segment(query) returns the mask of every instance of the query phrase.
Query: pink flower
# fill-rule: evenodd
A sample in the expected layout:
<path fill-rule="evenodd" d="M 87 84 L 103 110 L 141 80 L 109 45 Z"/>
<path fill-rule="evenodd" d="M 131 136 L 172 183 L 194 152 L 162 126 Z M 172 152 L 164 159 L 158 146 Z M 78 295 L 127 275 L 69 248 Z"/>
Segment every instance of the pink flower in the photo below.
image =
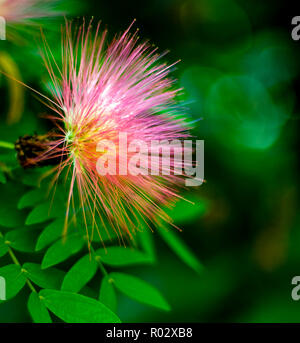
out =
<path fill-rule="evenodd" d="M 107 151 L 97 149 L 97 145 L 105 139 L 119 147 L 119 133 L 126 133 L 128 142 L 135 140 L 146 142 L 187 138 L 187 126 L 181 115 L 180 108 L 174 99 L 179 91 L 174 86 L 174 82 L 168 77 L 171 67 L 160 61 L 161 56 L 148 42 L 138 44 L 137 32 L 130 33 L 131 25 L 120 37 L 115 37 L 109 45 L 106 44 L 106 31 L 100 33 L 98 24 L 94 38 L 91 32 L 91 23 L 86 29 L 84 24 L 73 34 L 72 24 L 67 22 L 63 37 L 61 67 L 54 59 L 46 43 L 43 55 L 51 80 L 52 99 L 48 104 L 55 113 L 52 117 L 60 133 L 49 143 L 49 150 L 38 158 L 37 162 L 47 159 L 61 157 L 61 162 L 57 169 L 57 178 L 63 169 L 70 173 L 71 182 L 68 199 L 67 218 L 70 214 L 70 208 L 75 187 L 77 187 L 84 217 L 100 218 L 101 227 L 97 228 L 101 237 L 101 229 L 106 228 L 107 223 L 121 236 L 125 233 L 130 235 L 144 223 L 158 225 L 161 220 L 172 221 L 162 209 L 178 197 L 178 186 L 183 182 L 180 177 L 170 171 L 178 165 L 176 159 L 171 156 L 171 164 L 163 163 L 159 167 L 160 171 L 171 175 L 140 175 L 122 174 L 119 170 L 127 170 L 134 164 L 129 158 L 132 154 L 125 159 L 121 153 L 116 157 L 118 164 L 117 175 L 100 175 L 96 164 Z M 148 161 L 147 156 L 140 163 Z"/>

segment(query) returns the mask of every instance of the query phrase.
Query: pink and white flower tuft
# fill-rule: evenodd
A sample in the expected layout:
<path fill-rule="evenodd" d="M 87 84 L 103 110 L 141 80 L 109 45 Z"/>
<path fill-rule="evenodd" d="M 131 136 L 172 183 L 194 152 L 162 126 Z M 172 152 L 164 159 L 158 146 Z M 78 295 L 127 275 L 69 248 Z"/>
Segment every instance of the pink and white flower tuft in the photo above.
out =
<path fill-rule="evenodd" d="M 161 220 L 172 221 L 162 209 L 178 196 L 177 185 L 183 182 L 181 178 L 171 173 L 167 175 L 119 175 L 100 175 L 97 171 L 97 162 L 104 152 L 97 151 L 97 146 L 100 141 L 107 140 L 119 146 L 119 133 L 126 133 L 128 141 L 139 140 L 144 142 L 181 139 L 188 136 L 186 123 L 178 113 L 179 108 L 175 100 L 179 90 L 174 87 L 174 83 L 169 77 L 170 67 L 160 61 L 161 55 L 147 42 L 138 44 L 137 32 L 130 33 L 131 26 L 121 35 L 106 46 L 106 31 L 100 34 L 100 24 L 97 25 L 95 36 L 91 34 L 92 27 L 83 25 L 73 33 L 72 24 L 68 22 L 63 33 L 62 56 L 62 67 L 54 59 L 46 43 L 43 55 L 51 80 L 51 91 L 53 99 L 49 101 L 49 105 L 55 113 L 52 117 L 60 132 L 54 140 L 49 143 L 49 151 L 38 158 L 44 160 L 59 156 L 63 157 L 57 169 L 57 178 L 63 169 L 71 172 L 71 182 L 68 199 L 67 218 L 69 213 L 75 186 L 78 191 L 81 205 L 84 215 L 91 214 L 94 219 L 99 218 L 104 227 L 108 224 L 121 236 L 125 233 L 130 235 L 144 222 L 158 224 Z M 125 170 L 130 167 L 129 157 L 125 162 L 120 154 L 118 160 L 120 169 Z M 174 157 L 170 166 L 162 165 L 160 169 L 177 167 Z"/>

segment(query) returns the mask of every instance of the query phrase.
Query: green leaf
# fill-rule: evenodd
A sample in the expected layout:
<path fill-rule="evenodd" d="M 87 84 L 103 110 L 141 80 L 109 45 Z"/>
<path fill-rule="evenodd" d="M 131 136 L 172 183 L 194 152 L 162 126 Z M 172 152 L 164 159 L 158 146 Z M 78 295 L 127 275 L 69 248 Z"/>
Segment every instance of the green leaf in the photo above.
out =
<path fill-rule="evenodd" d="M 45 228 L 42 232 L 38 239 L 35 250 L 38 251 L 44 248 L 58 239 L 62 237 L 64 227 L 65 219 L 61 218 L 54 221 Z"/>
<path fill-rule="evenodd" d="M 96 258 L 100 258 L 101 262 L 108 265 L 112 266 L 119 267 L 138 264 L 151 263 L 153 262 L 152 258 L 146 254 L 140 251 L 129 248 L 119 247 L 110 247 L 98 249 L 95 253 Z"/>
<path fill-rule="evenodd" d="M 63 206 L 59 206 L 59 204 L 54 201 L 52 204 L 49 202 L 43 203 L 34 208 L 29 214 L 27 218 L 25 223 L 26 225 L 30 225 L 44 222 L 50 219 L 56 218 L 62 216 L 63 216 L 64 211 L 64 207 Z"/>
<path fill-rule="evenodd" d="M 18 203 L 18 209 L 21 209 L 29 207 L 33 207 L 38 204 L 44 200 L 45 200 L 45 189 L 38 188 L 30 191 L 24 194 L 21 198 Z"/>
<path fill-rule="evenodd" d="M 163 297 L 158 290 L 151 285 L 144 281 L 134 276 L 123 273 L 114 272 L 108 275 L 114 282 L 115 286 L 122 292 L 129 297 L 139 302 L 162 309 L 168 311 L 170 310 L 170 306 Z"/>
<path fill-rule="evenodd" d="M 5 201 L 1 201 L 0 212 L 0 225 L 7 228 L 12 228 L 21 227 L 24 223 L 25 213 L 17 210 L 16 204 L 19 197 L 24 191 L 23 187 L 16 183 L 12 185 L 10 182 L 5 184 L 0 184 L 0 194 L 5 195 Z"/>
<path fill-rule="evenodd" d="M 44 302 L 48 309 L 52 312 L 58 317 L 64 321 L 68 323 L 120 323 L 120 319 L 109 309 L 103 304 L 99 301 L 86 297 L 82 295 L 62 291 L 46 290 L 41 290 L 40 295 L 44 298 Z"/>
<path fill-rule="evenodd" d="M 65 277 L 63 281 L 62 288 L 60 288 L 64 291 L 68 291 L 76 293 L 80 291 L 94 276 L 97 270 L 97 263 L 94 258 L 89 255 L 86 255 L 76 262 L 68 272 Z"/>
<path fill-rule="evenodd" d="M 4 278 L 6 282 L 6 300 L 8 300 L 12 298 L 18 294 L 24 286 L 26 282 L 26 278 L 22 272 L 21 267 L 14 264 L 11 264 L 4 267 L 0 268 L 0 276 Z"/>
<path fill-rule="evenodd" d="M 146 253 L 152 260 L 154 262 L 156 258 L 155 255 L 155 251 L 153 239 L 153 233 L 147 228 L 146 228 L 142 231 L 138 232 L 138 237 L 141 245 L 143 249 Z"/>
<path fill-rule="evenodd" d="M 37 237 L 38 233 L 36 230 L 32 230 L 28 228 L 24 228 L 26 229 L 18 229 L 10 231 L 5 235 L 5 241 L 14 249 L 18 251 L 25 252 L 31 252 L 35 251 L 35 244 Z"/>
<path fill-rule="evenodd" d="M 110 309 L 114 312 L 116 312 L 117 308 L 117 299 L 115 290 L 113 285 L 113 281 L 108 274 L 102 280 L 101 284 L 99 300 Z"/>
<path fill-rule="evenodd" d="M 20 168 L 19 162 L 18 162 L 16 157 L 15 154 L 10 152 L 5 153 L 1 153 L 0 156 L 0 161 L 6 165 L 4 166 L 10 170 L 8 171 L 11 171 L 15 169 Z"/>
<path fill-rule="evenodd" d="M 165 210 L 170 216 L 176 224 L 181 224 L 186 222 L 190 222 L 202 216 L 207 210 L 207 200 L 202 199 L 195 195 L 190 195 L 188 196 L 184 196 L 184 200 L 180 200 L 175 204 L 174 208 Z"/>
<path fill-rule="evenodd" d="M 64 276 L 64 272 L 55 268 L 47 269 L 48 270 L 43 270 L 39 264 L 31 263 L 24 263 L 23 268 L 24 272 L 27 278 L 37 285 L 42 288 L 55 289 L 59 289 L 61 286 L 62 281 Z"/>
<path fill-rule="evenodd" d="M 6 182 L 6 178 L 4 173 L 0 168 L 0 183 L 5 184 Z"/>
<path fill-rule="evenodd" d="M 46 167 L 35 168 L 30 170 L 26 170 L 26 174 L 24 175 L 22 179 L 22 183 L 28 186 L 38 187 L 41 183 L 42 180 L 44 180 L 44 177 L 51 168 L 51 167 L 46 166 Z"/>
<path fill-rule="evenodd" d="M 32 292 L 29 297 L 28 302 L 28 309 L 34 323 L 52 323 L 52 321 L 49 313 L 47 309 L 42 300 L 37 293 Z"/>
<path fill-rule="evenodd" d="M 81 236 L 77 234 L 72 234 L 60 239 L 48 248 L 43 259 L 42 264 L 42 269 L 44 269 L 53 266 L 66 260 L 71 256 L 79 252 L 84 246 L 85 242 Z"/>
<path fill-rule="evenodd" d="M 87 285 L 83 287 L 80 292 L 81 295 L 87 296 L 87 297 L 96 299 L 99 295 L 99 293 L 95 288 L 91 288 L 91 287 Z"/>
<path fill-rule="evenodd" d="M 54 221 L 45 228 L 42 232 L 38 239 L 36 247 L 36 251 L 42 250 L 44 248 L 58 239 L 62 237 L 65 223 L 65 218 L 59 218 Z M 78 234 L 82 235 L 82 237 L 87 236 L 87 232 L 84 223 L 80 221 L 76 227 L 74 223 L 68 223 L 68 234 L 73 233 L 76 229 Z M 104 232 L 101 237 L 103 242 L 112 239 L 113 233 L 110 234 L 110 238 L 106 232 Z M 97 242 L 101 241 L 99 236 L 95 229 L 93 237 L 93 242 Z M 88 226 L 89 238 L 91 238 L 92 231 L 92 227 Z"/>
<path fill-rule="evenodd" d="M 8 251 L 8 247 L 5 243 L 5 242 L 4 238 L 0 236 L 0 257 L 4 256 Z"/>
<path fill-rule="evenodd" d="M 163 225 L 162 227 L 158 227 L 158 231 L 162 237 L 165 241 L 176 254 L 180 257 L 182 261 L 186 263 L 186 264 L 197 272 L 200 272 L 203 267 L 196 257 L 195 256 L 190 250 L 184 242 L 177 236 L 173 230 L 167 230 Z"/>

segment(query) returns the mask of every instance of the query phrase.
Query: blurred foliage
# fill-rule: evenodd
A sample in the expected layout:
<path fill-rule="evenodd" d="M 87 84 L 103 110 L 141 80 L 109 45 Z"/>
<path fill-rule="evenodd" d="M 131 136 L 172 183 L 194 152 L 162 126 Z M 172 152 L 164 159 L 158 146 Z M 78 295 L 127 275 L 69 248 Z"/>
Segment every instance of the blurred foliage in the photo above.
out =
<path fill-rule="evenodd" d="M 265 2 L 251 2 L 244 0 L 176 0 L 129 1 L 113 0 L 108 2 L 92 0 L 82 5 L 70 0 L 63 9 L 71 15 L 95 16 L 108 28 L 110 37 L 124 29 L 136 18 L 142 36 L 159 47 L 160 51 L 171 50 L 165 58 L 169 63 L 181 59 L 173 74 L 184 91 L 181 98 L 194 127 L 192 135 L 205 140 L 205 183 L 198 189 L 191 189 L 183 195 L 196 204 L 180 203 L 173 209 L 174 223 L 183 231 L 159 229 L 153 233 L 141 233 L 137 238 L 137 246 L 126 249 L 106 239 L 108 255 L 99 242 L 95 242 L 95 259 L 91 259 L 79 225 L 70 229 L 70 239 L 65 242 L 62 233 L 61 202 L 55 201 L 57 208 L 48 213 L 49 199 L 44 199 L 43 183 L 35 171 L 23 171 L 17 166 L 14 154 L 5 149 L 0 149 L 0 224 L 2 235 L 0 239 L 0 272 L 13 282 L 8 294 L 14 298 L 0 305 L 0 322 L 26 321 L 33 320 L 46 322 L 60 319 L 65 321 L 110 320 L 129 322 L 231 321 L 238 322 L 300 322 L 300 304 L 291 299 L 291 278 L 299 273 L 300 248 L 298 174 L 299 127 L 297 93 L 299 89 L 299 43 L 292 41 L 290 22 L 295 13 L 284 13 L 279 1 Z M 24 108 L 22 112 L 18 92 L 9 80 L 0 76 L 1 100 L 0 140 L 13 143 L 20 135 L 47 132 L 52 126 L 40 116 L 47 110 L 28 90 L 24 90 Z M 0 62 L 3 70 L 3 57 L 8 70 L 31 87 L 43 93 L 47 92 L 47 73 L 39 56 L 39 39 L 29 37 L 39 37 L 38 25 L 27 32 L 19 31 L 17 41 L 1 41 Z M 64 18 L 40 21 L 54 54 L 59 55 L 60 26 Z M 93 318 L 80 318 L 83 305 L 95 314 Z M 27 279 L 41 292 L 42 300 L 26 286 Z M 16 254 L 22 266 L 13 265 L 9 252 Z M 104 265 L 110 274 L 100 278 Z"/>
<path fill-rule="evenodd" d="M 64 228 L 67 196 L 65 181 L 54 186 L 55 193 L 51 192 L 51 178 L 48 167 L 33 170 L 11 169 L 10 162 L 5 166 L 11 173 L 3 173 L 0 189 L 1 194 L 5 194 L 5 202 L 1 205 L 0 222 L 0 275 L 6 279 L 6 301 L 0 301 L 0 311 L 20 296 L 28 300 L 28 310 L 34 322 L 51 322 L 59 319 L 68 322 L 119 322 L 116 292 L 117 290 L 139 302 L 155 307 L 161 310 L 170 311 L 170 305 L 155 287 L 138 277 L 125 273 L 116 272 L 115 269 L 126 268 L 139 265 L 152 266 L 157 260 L 152 235 L 149 229 L 140 227 L 136 235 L 134 244 L 126 247 L 121 245 L 115 232 L 108 228 L 100 231 L 101 239 L 95 231 L 95 224 L 89 221 L 88 217 L 83 221 L 80 211 L 76 210 L 76 222 L 70 219 L 67 235 L 64 237 Z M 162 228 L 163 237 L 186 264 L 199 271 L 199 263 L 196 258 L 174 233 L 166 228 Z M 177 204 L 184 211 L 187 202 Z M 203 206 L 195 206 L 193 211 L 198 211 Z M 102 228 L 99 220 L 96 226 Z M 87 226 L 83 223 L 87 220 Z"/>

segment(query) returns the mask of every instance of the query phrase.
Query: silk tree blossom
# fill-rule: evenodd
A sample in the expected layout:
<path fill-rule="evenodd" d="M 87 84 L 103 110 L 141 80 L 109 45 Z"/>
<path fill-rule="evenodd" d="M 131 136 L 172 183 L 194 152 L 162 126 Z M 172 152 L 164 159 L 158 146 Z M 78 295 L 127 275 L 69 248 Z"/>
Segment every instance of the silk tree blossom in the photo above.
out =
<path fill-rule="evenodd" d="M 62 62 L 55 61 L 46 42 L 43 56 L 51 81 L 50 90 L 53 98 L 47 98 L 49 106 L 53 111 L 51 118 L 57 126 L 58 133 L 52 133 L 51 139 L 44 140 L 43 144 L 47 146 L 46 152 L 31 160 L 32 164 L 38 164 L 51 159 L 61 158 L 61 163 L 55 168 L 57 179 L 64 169 L 70 174 L 70 185 L 66 218 L 70 217 L 70 210 L 72 206 L 75 187 L 77 188 L 84 217 L 92 216 L 95 220 L 99 218 L 102 225 L 97 229 L 101 237 L 101 230 L 106 228 L 108 223 L 121 238 L 124 233 L 130 235 L 144 223 L 158 225 L 163 220 L 172 222 L 163 209 L 179 197 L 178 190 L 183 183 L 182 178 L 172 171 L 180 166 L 172 154 L 170 165 L 159 165 L 163 175 L 153 175 L 141 172 L 136 175 L 124 172 L 131 168 L 128 164 L 133 163 L 121 150 L 117 155 L 118 169 L 116 175 L 100 175 L 97 171 L 97 163 L 105 155 L 110 154 L 107 148 L 99 148 L 99 143 L 105 141 L 113 142 L 118 148 L 120 133 L 125 133 L 128 144 L 133 140 L 142 142 L 180 140 L 189 137 L 188 128 L 180 107 L 175 100 L 179 90 L 174 85 L 174 81 L 168 77 L 172 68 L 161 61 L 161 55 L 148 42 L 138 43 L 137 31 L 131 33 L 131 26 L 122 34 L 114 38 L 110 44 L 106 43 L 107 31 L 101 32 L 99 23 L 93 36 L 91 23 L 87 28 L 83 25 L 75 30 L 68 21 L 62 35 Z M 138 166 L 142 161 L 135 161 Z"/>

